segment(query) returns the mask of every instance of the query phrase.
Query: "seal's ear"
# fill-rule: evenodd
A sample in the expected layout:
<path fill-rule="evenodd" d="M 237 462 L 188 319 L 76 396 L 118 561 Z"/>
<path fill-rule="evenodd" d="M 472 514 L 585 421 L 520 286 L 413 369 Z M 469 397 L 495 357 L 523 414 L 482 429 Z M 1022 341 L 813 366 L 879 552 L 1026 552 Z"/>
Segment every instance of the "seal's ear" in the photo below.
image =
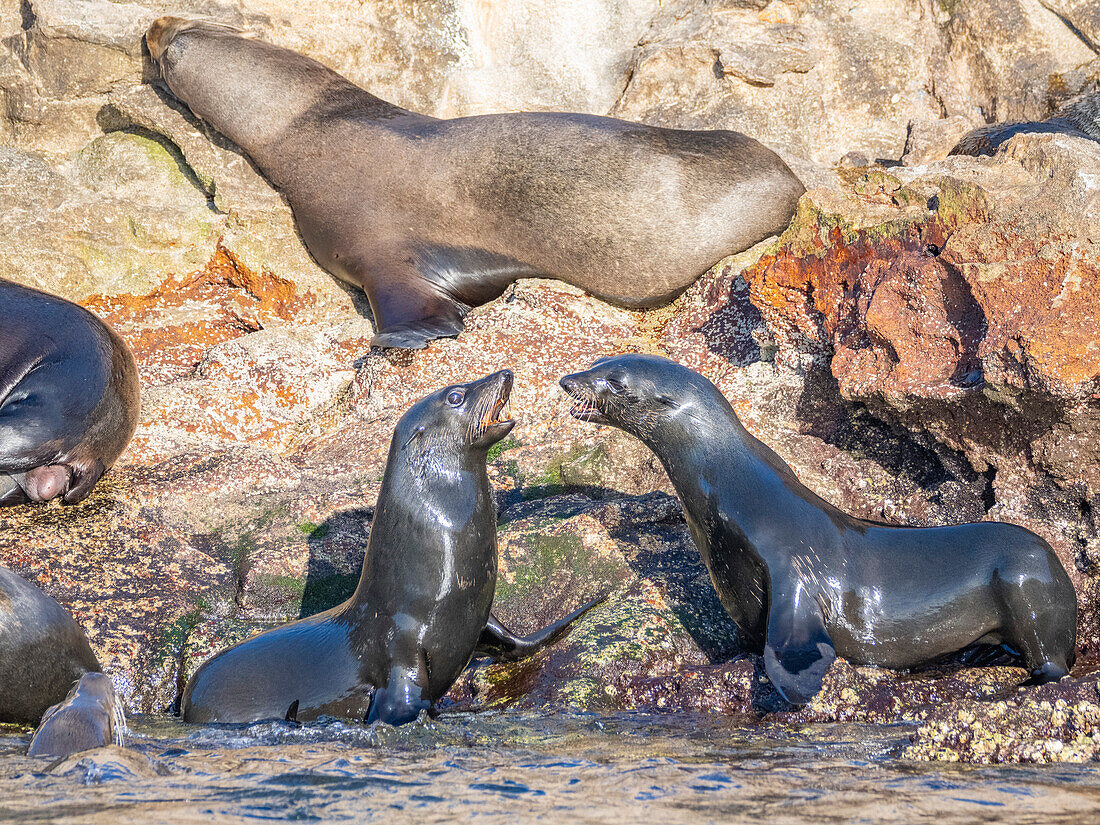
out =
<path fill-rule="evenodd" d="M 821 607 L 799 584 L 795 584 L 793 598 L 786 594 L 776 592 L 774 587 L 771 595 L 772 607 L 768 617 L 767 638 L 764 653 L 764 662 L 766 673 L 784 698 L 793 705 L 804 705 L 820 691 L 826 671 L 837 656 L 824 624 Z"/>

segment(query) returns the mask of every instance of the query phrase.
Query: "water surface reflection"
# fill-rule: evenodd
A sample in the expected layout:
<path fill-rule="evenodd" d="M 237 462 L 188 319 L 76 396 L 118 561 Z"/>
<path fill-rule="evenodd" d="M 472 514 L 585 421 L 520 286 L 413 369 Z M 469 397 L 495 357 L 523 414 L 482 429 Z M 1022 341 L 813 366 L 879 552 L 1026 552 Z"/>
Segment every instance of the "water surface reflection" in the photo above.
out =
<path fill-rule="evenodd" d="M 907 726 L 826 725 L 746 728 L 722 717 L 701 715 L 546 715 L 507 713 L 447 714 L 426 725 L 366 728 L 330 722 L 296 728 L 283 723 L 196 729 L 162 716 L 133 719 L 132 751 L 110 749 L 52 764 L 22 756 L 28 736 L 14 729 L 0 730 L 0 822 L 115 823 L 119 822 L 226 823 L 267 821 L 440 822 L 514 822 L 542 817 L 562 822 L 636 825 L 640 818 L 661 823 L 761 821 L 780 823 L 883 822 L 1080 822 L 1100 819 L 1100 776 L 1093 766 L 973 767 L 914 763 L 897 758 L 911 731 Z"/>

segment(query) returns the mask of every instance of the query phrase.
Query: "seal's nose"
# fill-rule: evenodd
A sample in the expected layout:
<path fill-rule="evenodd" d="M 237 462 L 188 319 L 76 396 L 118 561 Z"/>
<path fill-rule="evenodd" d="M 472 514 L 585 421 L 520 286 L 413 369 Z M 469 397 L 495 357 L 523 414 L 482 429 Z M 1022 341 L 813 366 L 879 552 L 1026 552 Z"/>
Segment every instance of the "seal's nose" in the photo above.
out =
<path fill-rule="evenodd" d="M 565 376 L 558 381 L 561 388 L 571 395 L 579 389 L 580 381 L 575 374 Z"/>

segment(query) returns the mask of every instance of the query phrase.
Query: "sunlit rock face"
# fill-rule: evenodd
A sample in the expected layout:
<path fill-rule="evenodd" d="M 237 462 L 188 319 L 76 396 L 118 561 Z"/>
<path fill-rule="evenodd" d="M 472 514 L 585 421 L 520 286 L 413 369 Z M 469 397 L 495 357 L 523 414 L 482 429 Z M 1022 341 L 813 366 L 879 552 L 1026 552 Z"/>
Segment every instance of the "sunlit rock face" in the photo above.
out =
<path fill-rule="evenodd" d="M 163 710 L 210 653 L 260 628 L 337 604 L 356 582 L 393 425 L 411 402 L 434 389 L 507 367 L 515 371 L 515 432 L 488 457 L 500 514 L 499 616 L 521 632 L 552 620 L 601 592 L 610 596 L 557 645 L 525 663 L 469 670 L 447 700 L 463 707 L 714 710 L 754 720 L 784 710 L 752 657 L 738 658 L 736 631 L 718 604 L 660 463 L 627 435 L 574 422 L 556 380 L 601 356 L 630 350 L 663 353 L 703 373 L 723 390 L 748 428 L 780 453 L 810 488 L 852 514 L 904 525 L 999 519 L 1027 525 L 1053 544 L 1079 590 L 1083 667 L 1100 646 L 1097 409 L 1100 143 L 1058 135 L 1019 135 L 988 159 L 946 157 L 962 133 L 988 119 L 1036 119 L 1096 81 L 1097 19 L 1090 3 L 1044 1 L 809 3 L 513 0 L 509 2 L 113 3 L 102 0 L 2 0 L 0 17 L 0 276 L 76 299 L 113 325 L 133 348 L 142 374 L 143 415 L 132 445 L 85 504 L 0 510 L 0 561 L 38 583 L 77 615 L 130 710 Z M 139 39 L 150 21 L 165 13 L 210 17 L 313 56 L 388 100 L 436 116 L 533 109 L 585 110 L 668 126 L 741 129 L 781 151 L 810 187 L 788 231 L 714 267 L 671 306 L 642 313 L 616 309 L 554 281 L 524 281 L 470 315 L 464 334 L 413 353 L 371 351 L 368 302 L 321 270 L 302 247 L 289 208 L 242 154 L 151 82 Z M 821 694 L 794 721 L 927 719 L 911 755 L 973 759 L 1091 753 L 1091 710 L 1039 724 L 1043 703 L 1085 701 L 1061 684 L 999 712 L 1027 736 L 1047 725 L 1053 744 L 1040 751 L 960 736 L 978 701 L 1010 693 L 1024 672 L 1006 667 L 899 675 L 837 662 Z"/>

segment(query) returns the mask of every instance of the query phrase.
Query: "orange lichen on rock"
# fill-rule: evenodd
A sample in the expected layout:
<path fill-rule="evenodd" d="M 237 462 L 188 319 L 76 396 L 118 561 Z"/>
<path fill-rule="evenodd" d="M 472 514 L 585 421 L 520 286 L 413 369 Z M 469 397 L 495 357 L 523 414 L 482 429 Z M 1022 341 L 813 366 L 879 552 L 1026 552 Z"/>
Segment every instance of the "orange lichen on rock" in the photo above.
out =
<path fill-rule="evenodd" d="M 189 373 L 211 347 L 266 327 L 277 321 L 288 321 L 304 308 L 315 304 L 312 293 L 300 294 L 295 283 L 268 272 L 256 273 L 246 266 L 230 251 L 220 244 L 204 269 L 182 276 L 170 275 L 148 294 L 93 295 L 83 301 L 83 305 L 116 328 L 134 352 L 144 384 L 158 384 Z"/>
<path fill-rule="evenodd" d="M 844 395 L 950 399 L 992 380 L 1069 396 L 1086 391 L 1100 374 L 1098 246 L 1028 202 L 1001 204 L 979 189 L 946 179 L 925 217 L 906 217 L 856 229 L 843 216 L 825 213 L 805 198 L 793 225 L 777 247 L 743 272 L 752 298 L 784 348 L 827 359 Z"/>

